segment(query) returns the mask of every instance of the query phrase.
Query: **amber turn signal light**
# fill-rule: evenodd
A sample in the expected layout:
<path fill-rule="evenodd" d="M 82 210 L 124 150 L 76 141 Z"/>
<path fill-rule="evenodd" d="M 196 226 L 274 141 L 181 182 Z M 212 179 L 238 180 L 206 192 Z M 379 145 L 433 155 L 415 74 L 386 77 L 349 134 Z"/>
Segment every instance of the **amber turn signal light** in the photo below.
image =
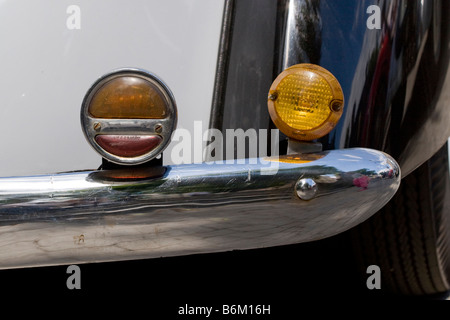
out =
<path fill-rule="evenodd" d="M 98 153 L 107 160 L 119 164 L 132 165 L 144 163 L 159 155 L 169 143 L 172 133 L 175 129 L 177 120 L 177 113 L 175 99 L 166 85 L 156 76 L 148 72 L 136 69 L 121 69 L 101 77 L 89 90 L 84 98 L 81 110 L 81 124 L 87 140 Z"/>
<path fill-rule="evenodd" d="M 344 98 L 342 89 L 337 79 L 327 70 L 317 65 L 311 64 L 297 64 L 283 71 L 275 80 L 270 88 L 268 98 L 268 109 L 272 120 L 279 130 L 289 137 L 298 140 L 303 140 L 307 141 L 319 138 L 327 134 L 335 127 L 343 112 Z"/>

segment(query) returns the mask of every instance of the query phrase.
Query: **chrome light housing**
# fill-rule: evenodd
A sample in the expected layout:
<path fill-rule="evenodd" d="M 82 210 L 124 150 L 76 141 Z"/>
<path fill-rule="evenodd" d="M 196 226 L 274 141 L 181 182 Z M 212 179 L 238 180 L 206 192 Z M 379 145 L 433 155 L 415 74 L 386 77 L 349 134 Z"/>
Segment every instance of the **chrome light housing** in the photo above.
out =
<path fill-rule="evenodd" d="M 176 127 L 177 119 L 177 111 L 175 99 L 169 88 L 163 81 L 153 74 L 139 69 L 119 69 L 105 75 L 98 79 L 88 91 L 83 101 L 81 109 L 81 124 L 85 137 L 94 149 L 104 158 L 114 163 L 124 165 L 135 165 L 147 162 L 158 156 L 167 146 Z"/>

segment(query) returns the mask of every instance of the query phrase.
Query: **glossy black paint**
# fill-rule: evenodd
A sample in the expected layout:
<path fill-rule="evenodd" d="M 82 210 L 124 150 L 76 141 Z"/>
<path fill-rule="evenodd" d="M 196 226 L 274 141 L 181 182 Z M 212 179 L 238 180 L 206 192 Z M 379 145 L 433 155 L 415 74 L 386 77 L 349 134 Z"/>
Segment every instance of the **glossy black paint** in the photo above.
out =
<path fill-rule="evenodd" d="M 326 137 L 321 140 L 327 148 L 368 147 L 384 151 L 390 154 L 399 161 L 404 176 L 432 156 L 445 142 L 450 135 L 450 101 L 446 94 L 450 89 L 450 83 L 446 78 L 449 60 L 448 35 L 449 19 L 449 5 L 448 1 L 419 0 L 373 1 L 329 1 L 321 4 L 322 28 L 322 55 L 320 64 L 334 73 L 341 82 L 346 99 L 345 113 L 336 129 Z M 367 29 L 366 21 L 371 15 L 366 12 L 368 6 L 374 4 L 381 8 L 381 29 Z"/>
<path fill-rule="evenodd" d="M 450 2 L 439 0 L 300 0 L 301 9 L 296 26 L 299 36 L 296 46 L 300 53 L 289 61 L 290 65 L 305 62 L 316 63 L 331 71 L 341 83 L 345 98 L 344 114 L 335 129 L 328 135 L 320 139 L 325 149 L 356 147 L 368 147 L 384 151 L 392 155 L 400 164 L 404 177 L 433 155 L 445 142 L 450 135 L 450 95 L 450 79 L 446 79 L 448 71 L 449 53 Z M 235 1 L 230 56 L 223 105 L 222 127 L 216 120 L 216 127 L 223 130 L 229 128 L 256 129 L 274 127 L 267 114 L 266 98 L 271 82 L 282 70 L 288 0 Z M 381 29 L 369 29 L 366 22 L 374 14 L 367 8 L 373 4 L 380 8 Z"/>
<path fill-rule="evenodd" d="M 224 15 L 224 21 L 229 21 L 227 15 L 232 17 L 231 33 L 227 37 L 228 58 L 220 60 L 217 69 L 215 88 L 223 88 L 222 94 L 216 90 L 213 100 L 213 105 L 210 123 L 210 127 L 221 130 L 242 128 L 243 130 L 252 129 L 267 129 L 271 124 L 269 114 L 267 110 L 267 93 L 273 79 L 277 53 L 276 37 L 278 2 L 273 0 L 226 0 L 226 7 L 231 8 L 232 12 Z M 225 154 L 226 158 L 235 158 L 234 154 Z M 226 70 L 224 71 L 224 63 L 226 63 Z M 226 137 L 224 134 L 224 146 Z M 229 2 L 233 2 L 232 7 Z"/>

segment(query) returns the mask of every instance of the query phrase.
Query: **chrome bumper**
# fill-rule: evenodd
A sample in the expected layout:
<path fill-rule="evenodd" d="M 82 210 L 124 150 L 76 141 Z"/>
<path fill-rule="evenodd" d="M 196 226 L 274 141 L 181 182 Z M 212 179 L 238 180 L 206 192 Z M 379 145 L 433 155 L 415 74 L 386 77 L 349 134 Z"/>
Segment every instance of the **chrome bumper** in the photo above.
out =
<path fill-rule="evenodd" d="M 0 268 L 6 268 L 126 260 L 263 247 L 305 242 L 331 236 L 344 231 L 367 219 L 384 205 L 395 193 L 400 183 L 400 170 L 398 164 L 389 156 L 381 152 L 367 149 L 347 149 L 295 156 L 285 156 L 278 159 L 247 159 L 246 163 L 218 164 L 201 164 L 170 166 L 162 172 L 147 172 L 147 179 L 133 173 L 133 181 L 122 181 L 128 172 L 119 173 L 118 179 L 115 172 L 93 171 L 66 173 L 44 176 L 0 178 Z M 316 184 L 315 188 L 311 188 L 305 181 Z M 303 201 L 300 196 L 313 199 Z"/>

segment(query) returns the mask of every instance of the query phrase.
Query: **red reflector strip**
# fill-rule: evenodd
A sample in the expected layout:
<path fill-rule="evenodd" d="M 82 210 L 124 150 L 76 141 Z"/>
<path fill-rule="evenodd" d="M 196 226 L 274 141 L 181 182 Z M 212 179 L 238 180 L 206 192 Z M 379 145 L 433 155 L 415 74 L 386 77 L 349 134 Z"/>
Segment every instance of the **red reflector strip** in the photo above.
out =
<path fill-rule="evenodd" d="M 160 144 L 162 140 L 161 136 L 155 135 L 97 135 L 95 138 L 96 142 L 105 150 L 110 153 L 117 156 L 124 157 L 137 157 L 145 154 L 156 148 Z"/>

